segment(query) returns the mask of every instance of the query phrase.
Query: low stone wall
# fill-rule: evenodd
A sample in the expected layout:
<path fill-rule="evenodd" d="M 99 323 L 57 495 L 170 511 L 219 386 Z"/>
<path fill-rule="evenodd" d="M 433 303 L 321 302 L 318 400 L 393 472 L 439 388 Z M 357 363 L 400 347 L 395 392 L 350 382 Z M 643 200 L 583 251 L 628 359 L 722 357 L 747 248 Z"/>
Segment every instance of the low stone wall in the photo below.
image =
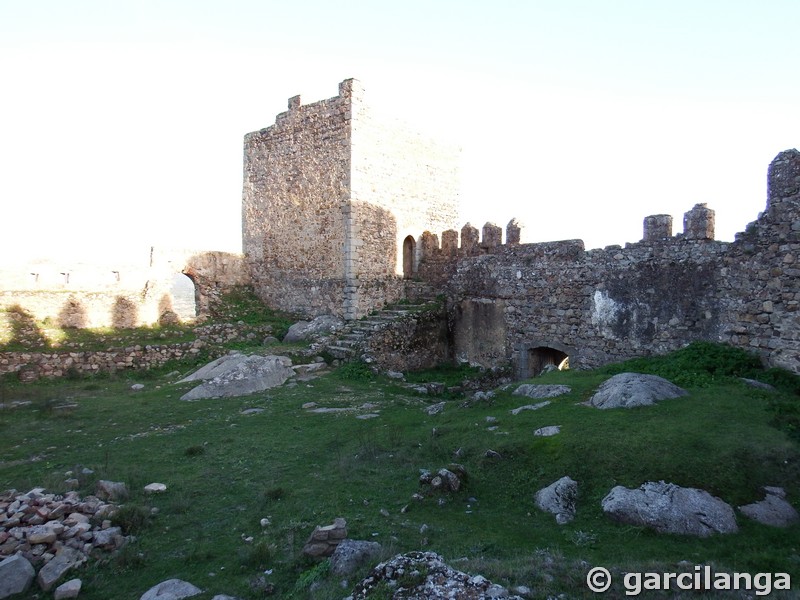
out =
<path fill-rule="evenodd" d="M 222 355 L 229 351 L 222 344 L 239 341 L 258 342 L 272 331 L 269 325 L 253 326 L 242 323 L 232 324 L 213 324 L 197 327 L 194 331 L 198 338 L 192 341 L 169 344 L 136 345 L 99 351 L 54 350 L 50 351 L 16 351 L 0 352 L 0 375 L 17 372 L 22 381 L 29 382 L 44 377 L 63 377 L 72 373 L 85 374 L 106 373 L 129 369 L 143 369 L 160 367 L 169 361 L 193 358 L 204 351 L 211 359 Z"/>
<path fill-rule="evenodd" d="M 0 352 L 0 374 L 18 372 L 21 380 L 28 382 L 44 377 L 63 377 L 69 373 L 92 374 L 104 372 L 112 372 L 125 369 L 140 369 L 158 367 L 171 360 L 179 360 L 197 355 L 208 345 L 200 339 L 193 342 L 161 346 L 157 345 L 136 346 L 106 351 L 60 352 Z"/>

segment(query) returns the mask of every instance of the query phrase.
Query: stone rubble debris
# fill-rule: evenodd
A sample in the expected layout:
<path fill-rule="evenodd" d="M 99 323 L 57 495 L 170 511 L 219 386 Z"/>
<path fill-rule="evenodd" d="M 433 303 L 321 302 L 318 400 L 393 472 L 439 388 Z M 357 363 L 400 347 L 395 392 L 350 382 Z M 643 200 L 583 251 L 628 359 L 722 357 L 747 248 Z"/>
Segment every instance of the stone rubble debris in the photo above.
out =
<path fill-rule="evenodd" d="M 66 573 L 85 562 L 91 557 L 100 557 L 121 548 L 128 540 L 119 527 L 113 527 L 109 520 L 118 509 L 117 505 L 102 500 L 97 496 L 80 497 L 77 492 L 71 491 L 62 496 L 49 493 L 43 488 L 35 488 L 26 493 L 20 493 L 15 490 L 0 492 L 0 573 L 0 599 L 10 582 L 27 581 L 38 568 L 37 583 L 43 591 L 50 591 Z M 31 585 L 30 580 L 23 587 Z"/>
<path fill-rule="evenodd" d="M 343 518 L 335 518 L 333 524 L 325 526 L 317 526 L 310 536 L 303 548 L 303 553 L 308 556 L 316 558 L 321 557 L 327 557 L 332 555 L 338 546 L 347 536 L 346 520 Z"/>
<path fill-rule="evenodd" d="M 367 577 L 355 586 L 352 594 L 344 600 L 365 600 L 371 597 L 372 590 L 383 583 L 393 590 L 392 597 L 399 600 L 430 599 L 439 598 L 443 599 L 486 600 L 494 598 L 503 598 L 507 600 L 523 600 L 520 596 L 510 594 L 508 590 L 479 575 L 472 576 L 448 566 L 440 555 L 430 552 L 415 551 L 397 555 L 388 561 L 378 564 Z"/>

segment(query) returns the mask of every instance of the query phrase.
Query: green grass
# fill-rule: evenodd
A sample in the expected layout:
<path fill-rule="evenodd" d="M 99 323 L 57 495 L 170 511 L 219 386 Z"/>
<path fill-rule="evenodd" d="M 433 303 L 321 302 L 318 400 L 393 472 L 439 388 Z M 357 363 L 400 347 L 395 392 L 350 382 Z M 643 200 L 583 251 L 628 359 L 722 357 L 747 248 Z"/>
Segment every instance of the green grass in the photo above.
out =
<path fill-rule="evenodd" d="M 591 598 L 583 583 L 587 563 L 621 570 L 674 568 L 678 562 L 712 563 L 727 571 L 786 572 L 800 579 L 800 525 L 783 531 L 751 523 L 739 514 L 740 533 L 699 540 L 612 524 L 600 510 L 600 500 L 615 485 L 635 486 L 656 479 L 705 489 L 735 506 L 761 499 L 763 485 L 782 485 L 796 507 L 800 498 L 800 446 L 790 426 L 800 398 L 790 391 L 768 392 L 748 386 L 736 379 L 736 360 L 717 358 L 712 377 L 701 359 L 685 367 L 684 376 L 695 373 L 689 396 L 641 409 L 600 411 L 580 404 L 617 368 L 549 373 L 535 382 L 571 385 L 572 392 L 543 409 L 512 415 L 508 411 L 530 401 L 500 390 L 492 403 L 462 407 L 459 399 L 448 400 L 444 412 L 430 417 L 422 411 L 428 400 L 355 363 L 317 380 L 241 398 L 184 402 L 177 399 L 188 386 L 175 386 L 164 374 L 147 379 L 144 391 L 130 391 L 134 375 L 0 387 L 0 402 L 30 401 L 17 408 L 0 410 L 0 489 L 43 487 L 63 493 L 64 472 L 86 465 L 95 471 L 81 480 L 81 493 L 90 493 L 97 478 L 125 481 L 132 493 L 119 522 L 136 535 L 136 541 L 115 557 L 81 570 L 83 600 L 137 599 L 151 586 L 170 577 L 183 578 L 206 590 L 199 600 L 224 592 L 245 599 L 265 597 L 251 582 L 262 576 L 278 598 L 342 598 L 346 593 L 324 563 L 317 564 L 302 557 L 301 549 L 315 525 L 331 523 L 335 517 L 346 517 L 350 538 L 380 541 L 386 554 L 421 549 L 439 552 L 456 568 L 482 574 L 504 585 L 527 585 L 545 596 L 567 591 L 570 598 Z M 579 482 L 578 517 L 563 527 L 534 507 L 533 493 L 566 474 Z M 470 473 L 466 487 L 439 506 L 435 498 L 414 502 L 420 468 L 437 469 L 456 460 Z M 380 418 L 361 421 L 353 413 L 311 414 L 300 407 L 310 400 L 327 407 L 358 407 L 367 402 L 377 404 Z M 476 373 L 441 368 L 409 379 L 456 383 Z M 562 434 L 549 438 L 533 438 L 535 428 L 561 424 Z M 643 371 L 677 360 L 686 366 L 684 354 L 642 362 Z M 141 488 L 152 481 L 168 484 L 166 493 L 147 497 Z M 499 429 L 489 431 L 486 416 L 497 417 Z M 242 409 L 263 407 L 261 414 L 242 415 Z M 65 412 L 56 406 L 67 401 L 78 406 Z M 488 448 L 500 453 L 501 459 L 485 458 Z M 350 579 L 351 587 L 366 569 Z"/>

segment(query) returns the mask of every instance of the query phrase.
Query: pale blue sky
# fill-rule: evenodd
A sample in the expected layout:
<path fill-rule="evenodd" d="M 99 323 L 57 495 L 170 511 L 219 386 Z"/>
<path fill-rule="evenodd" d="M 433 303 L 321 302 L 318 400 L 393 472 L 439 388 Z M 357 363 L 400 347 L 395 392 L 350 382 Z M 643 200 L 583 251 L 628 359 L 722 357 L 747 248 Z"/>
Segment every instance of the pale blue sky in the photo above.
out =
<path fill-rule="evenodd" d="M 527 224 L 522 238 L 528 242 L 580 237 L 591 247 L 640 240 L 642 217 L 657 213 L 672 213 L 678 233 L 683 213 L 700 201 L 717 210 L 717 238 L 730 239 L 765 207 L 765 167 L 778 151 L 800 145 L 800 44 L 800 3 L 795 0 L 729 1 L 631 1 L 407 2 L 103 1 L 0 1 L 0 201 L 3 211 L 2 256 L 86 254 L 105 257 L 151 244 L 239 250 L 242 135 L 271 124 L 290 96 L 300 94 L 306 103 L 335 95 L 340 80 L 353 76 L 364 82 L 371 105 L 460 144 L 463 149 L 463 218 L 480 227 L 487 219 L 503 225 L 514 215 Z"/>

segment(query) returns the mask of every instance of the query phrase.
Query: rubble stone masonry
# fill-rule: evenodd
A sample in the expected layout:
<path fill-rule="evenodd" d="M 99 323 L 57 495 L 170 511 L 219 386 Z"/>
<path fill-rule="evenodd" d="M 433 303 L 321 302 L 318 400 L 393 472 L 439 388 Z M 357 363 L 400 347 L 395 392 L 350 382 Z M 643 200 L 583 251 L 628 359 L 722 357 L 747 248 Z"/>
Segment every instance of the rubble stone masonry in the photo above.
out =
<path fill-rule="evenodd" d="M 298 95 L 289 100 L 289 110 L 278 115 L 274 125 L 244 136 L 243 249 L 256 292 L 271 306 L 312 316 L 329 313 L 353 319 L 403 296 L 402 278 L 413 276 L 419 261 L 416 236 L 423 230 L 453 227 L 457 217 L 458 171 L 459 151 L 416 134 L 400 123 L 377 116 L 364 100 L 364 90 L 356 79 L 343 80 L 335 97 L 303 106 Z"/>
<path fill-rule="evenodd" d="M 532 244 L 492 246 L 483 242 L 481 253 L 475 253 L 474 231 L 462 231 L 459 261 L 445 261 L 442 249 L 433 250 L 431 279 L 446 271 L 449 310 L 455 359 L 493 367 L 511 363 L 519 377 L 531 376 L 554 357 L 568 357 L 570 367 L 593 367 L 613 361 L 674 350 L 694 340 L 721 341 L 759 353 L 769 365 L 800 371 L 800 152 L 792 150 L 779 154 L 769 167 L 767 210 L 731 243 L 713 241 L 714 215 L 705 205 L 697 205 L 684 216 L 684 234 L 671 236 L 671 218 L 661 214 L 645 219 L 644 238 L 641 242 L 586 251 L 581 240 Z"/>

